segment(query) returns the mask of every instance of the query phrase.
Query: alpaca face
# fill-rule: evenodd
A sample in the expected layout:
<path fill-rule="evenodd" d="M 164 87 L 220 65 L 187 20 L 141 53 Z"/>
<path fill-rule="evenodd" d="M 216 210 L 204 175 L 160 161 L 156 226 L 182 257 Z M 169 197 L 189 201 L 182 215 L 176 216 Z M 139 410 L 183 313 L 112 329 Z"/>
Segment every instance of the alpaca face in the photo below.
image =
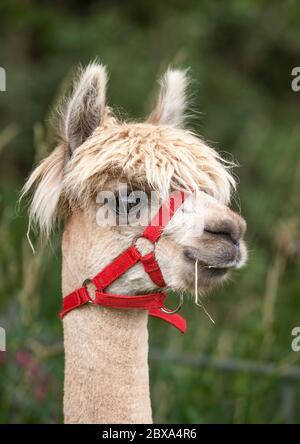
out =
<path fill-rule="evenodd" d="M 230 163 L 225 161 L 201 139 L 182 127 L 186 103 L 185 92 L 187 84 L 186 73 L 181 71 L 168 71 L 162 80 L 156 106 L 147 121 L 141 124 L 121 122 L 115 118 L 105 102 L 106 71 L 102 65 L 91 64 L 80 76 L 65 109 L 61 125 L 61 143 L 48 158 L 44 160 L 32 174 L 25 186 L 24 192 L 28 191 L 34 183 L 38 183 L 31 206 L 31 217 L 48 235 L 57 216 L 62 215 L 65 219 L 65 230 L 63 242 L 64 271 L 75 268 L 79 286 L 85 278 L 93 276 L 135 242 L 142 255 L 148 253 L 153 247 L 148 241 L 138 238 L 151 218 L 146 216 L 143 224 L 134 223 L 120 224 L 120 213 L 113 224 L 99 223 L 99 193 L 110 193 L 115 196 L 125 184 L 131 190 L 148 194 L 155 191 L 163 202 L 175 190 L 185 190 L 191 194 L 166 227 L 155 247 L 155 254 L 168 287 L 177 290 L 191 290 L 194 286 L 196 263 L 198 272 L 198 287 L 204 292 L 225 279 L 231 269 L 240 267 L 246 262 L 246 248 L 243 239 L 246 227 L 245 221 L 229 208 L 231 191 L 235 188 L 235 182 L 229 171 Z M 131 294 L 152 291 L 156 288 L 141 264 L 137 264 L 112 284 L 108 290 L 116 293 Z M 141 210 L 148 215 L 151 204 L 147 202 Z M 73 290 L 66 285 L 64 292 Z M 73 286 L 75 279 L 69 279 Z M 108 212 L 117 210 L 108 208 Z"/>
<path fill-rule="evenodd" d="M 166 226 L 161 237 L 155 246 L 155 254 L 167 285 L 170 289 L 194 291 L 195 283 L 195 265 L 197 260 L 198 274 L 198 291 L 203 293 L 225 280 L 232 269 L 239 268 L 245 264 L 247 255 L 243 238 L 246 230 L 246 224 L 243 218 L 226 206 L 202 191 L 191 194 Z M 153 245 L 147 240 L 140 237 L 145 227 L 151 220 L 151 214 L 155 214 L 160 206 L 158 202 L 148 199 L 148 204 L 141 204 L 141 190 L 131 192 L 131 187 L 126 195 L 122 189 L 124 184 L 120 186 L 115 182 L 106 187 L 112 192 L 112 196 L 118 196 L 117 205 L 107 204 L 105 214 L 111 216 L 110 220 L 112 224 L 103 225 L 101 219 L 97 218 L 97 206 L 92 209 L 86 225 L 88 233 L 98 233 L 97 240 L 93 247 L 89 261 L 91 275 L 99 270 L 99 265 L 102 261 L 102 252 L 106 250 L 104 266 L 111 261 L 130 245 L 134 243 L 143 255 L 153 250 Z M 144 271 L 142 265 L 137 265 L 112 285 L 109 290 L 113 292 L 126 292 L 131 294 L 158 289 Z M 139 202 L 136 207 L 139 217 L 136 223 L 134 218 L 128 219 L 128 214 L 134 214 L 134 196 L 139 196 Z M 116 213 L 122 216 L 122 220 L 115 217 Z M 98 220 L 95 225 L 94 219 Z"/>
<path fill-rule="evenodd" d="M 198 261 L 198 287 L 199 293 L 205 293 L 212 288 L 226 279 L 232 269 L 243 267 L 246 260 L 246 249 L 243 237 L 245 233 L 246 225 L 244 220 L 226 206 L 205 193 L 200 191 L 187 198 L 182 206 L 175 214 L 164 230 L 162 235 L 155 247 L 155 254 L 168 288 L 175 290 L 187 290 L 193 293 L 195 285 L 195 262 Z M 130 224 L 104 223 L 99 218 L 99 209 L 103 208 L 102 204 L 93 203 L 85 210 L 76 213 L 70 217 L 65 229 L 63 245 L 63 255 L 67 264 L 73 264 L 69 268 L 76 269 L 80 283 L 88 276 L 92 276 L 96 274 L 127 248 L 134 243 L 143 255 L 148 254 L 154 247 L 148 240 L 139 237 L 150 220 L 150 200 L 148 207 L 139 207 L 139 213 L 143 215 L 145 224 L 136 223 Z M 117 280 L 107 289 L 111 292 L 125 294 L 137 294 L 158 289 L 145 272 L 142 265 L 138 263 Z M 117 180 L 109 182 L 105 189 L 107 195 L 120 196 L 119 192 L 124 186 L 124 178 L 120 187 Z M 109 203 L 106 207 L 111 216 L 110 221 L 114 221 L 115 207 Z M 130 197 L 128 211 L 132 210 L 132 201 Z M 153 210 L 155 214 L 159 206 L 157 202 Z"/>

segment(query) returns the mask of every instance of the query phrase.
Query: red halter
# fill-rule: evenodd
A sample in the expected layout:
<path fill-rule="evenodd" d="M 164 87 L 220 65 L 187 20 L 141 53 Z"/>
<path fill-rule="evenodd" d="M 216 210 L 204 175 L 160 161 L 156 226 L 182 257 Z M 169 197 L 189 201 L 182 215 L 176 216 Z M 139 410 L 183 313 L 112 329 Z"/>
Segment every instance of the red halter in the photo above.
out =
<path fill-rule="evenodd" d="M 184 334 L 186 330 L 186 322 L 184 318 L 168 310 L 164 306 L 164 302 L 167 296 L 166 293 L 159 292 L 155 293 L 139 295 L 123 295 L 107 293 L 105 289 L 139 261 L 143 264 L 144 269 L 154 283 L 160 287 L 166 286 L 161 270 L 156 260 L 154 250 L 144 256 L 140 254 L 135 245 L 132 245 L 91 279 L 85 279 L 82 287 L 75 290 L 64 298 L 62 310 L 60 314 L 61 319 L 70 311 L 87 303 L 120 309 L 128 309 L 132 308 L 147 309 L 150 316 L 160 318 L 168 322 L 177 328 Z M 147 238 L 154 246 L 160 237 L 164 228 L 184 201 L 190 194 L 182 192 L 176 192 L 171 195 L 169 200 L 161 206 L 159 210 L 142 234 L 140 238 Z M 91 299 L 86 286 L 91 283 L 95 288 L 95 298 Z"/>

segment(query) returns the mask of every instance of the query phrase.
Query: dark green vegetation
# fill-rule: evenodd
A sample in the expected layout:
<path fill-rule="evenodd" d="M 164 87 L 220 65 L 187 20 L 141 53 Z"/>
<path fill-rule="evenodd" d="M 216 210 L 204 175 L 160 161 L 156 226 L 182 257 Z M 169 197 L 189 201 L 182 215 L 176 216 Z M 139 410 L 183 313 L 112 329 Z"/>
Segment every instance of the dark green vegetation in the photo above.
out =
<path fill-rule="evenodd" d="M 15 211 L 18 192 L 33 164 L 53 147 L 53 137 L 48 127 L 49 112 L 77 64 L 86 63 L 98 55 L 110 69 L 109 103 L 117 106 L 120 114 L 124 108 L 128 116 L 139 119 L 148 112 L 156 77 L 170 64 L 191 68 L 194 116 L 190 125 L 217 149 L 229 153 L 241 164 L 236 173 L 240 179 L 239 198 L 236 202 L 248 222 L 249 263 L 247 267 L 234 275 L 224 289 L 217 290 L 206 304 L 216 321 L 215 327 L 190 300 L 184 310 L 190 327 L 185 337 L 158 320 L 150 320 L 150 342 L 164 360 L 151 360 L 151 381 L 153 405 L 156 422 L 300 422 L 300 387 L 297 381 L 288 385 L 277 377 L 250 374 L 241 370 L 231 373 L 209 367 L 197 368 L 168 360 L 169 353 L 188 353 L 195 357 L 203 355 L 225 360 L 239 359 L 265 363 L 272 362 L 279 367 L 299 365 L 300 354 L 291 350 L 291 329 L 300 324 L 300 290 L 299 267 L 300 259 L 299 216 L 300 168 L 299 134 L 300 94 L 291 90 L 291 69 L 300 65 L 300 4 L 296 1 L 277 2 L 240 0 L 226 2 L 210 1 L 70 1 L 2 0 L 0 6 L 0 65 L 6 68 L 7 92 L 0 92 L 0 169 L 1 173 L 0 216 L 0 325 L 7 329 L 7 354 L 0 354 L 0 422 L 61 422 L 63 365 L 61 324 L 57 315 L 61 301 L 59 233 L 52 240 L 51 246 L 39 247 L 34 258 L 26 241 L 27 220 L 25 210 Z"/>

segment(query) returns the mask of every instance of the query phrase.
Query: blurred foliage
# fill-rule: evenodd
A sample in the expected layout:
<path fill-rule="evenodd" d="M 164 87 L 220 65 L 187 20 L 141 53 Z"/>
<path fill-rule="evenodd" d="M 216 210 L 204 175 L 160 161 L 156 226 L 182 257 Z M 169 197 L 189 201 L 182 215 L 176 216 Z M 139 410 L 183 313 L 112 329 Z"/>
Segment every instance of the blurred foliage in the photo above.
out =
<path fill-rule="evenodd" d="M 7 93 L 0 93 L 1 192 L 0 197 L 0 325 L 7 329 L 7 354 L 0 354 L 0 422 L 61 422 L 63 367 L 61 324 L 57 315 L 60 304 L 60 269 L 59 232 L 52 241 L 51 248 L 40 246 L 34 258 L 26 241 L 27 221 L 25 211 L 16 212 L 18 192 L 34 161 L 52 147 L 52 134 L 48 127 L 50 112 L 75 66 L 98 57 L 110 67 L 109 102 L 132 118 L 141 118 L 149 109 L 155 78 L 170 64 L 191 68 L 194 117 L 190 125 L 221 152 L 229 152 L 239 163 L 240 196 L 235 203 L 248 221 L 249 264 L 235 275 L 229 283 L 206 302 L 216 321 L 215 327 L 190 301 L 185 308 L 190 330 L 185 337 L 155 320 L 150 322 L 151 346 L 159 348 L 166 359 L 169 352 L 201 354 L 227 359 L 236 358 L 287 365 L 299 365 L 299 354 L 291 350 L 291 329 L 300 324 L 300 286 L 299 191 L 300 187 L 299 114 L 300 95 L 291 90 L 291 69 L 299 65 L 300 5 L 296 0 L 281 2 L 233 0 L 227 2 L 190 0 L 98 1 L 0 0 L 0 63 L 7 71 Z M 225 422 L 285 422 L 282 385 L 278 378 L 250 376 L 246 373 L 226 374 L 210 368 L 198 370 L 164 360 L 151 362 L 151 391 L 156 422 Z M 291 421 L 300 421 L 300 386 L 294 382 L 292 389 L 295 398 Z"/>

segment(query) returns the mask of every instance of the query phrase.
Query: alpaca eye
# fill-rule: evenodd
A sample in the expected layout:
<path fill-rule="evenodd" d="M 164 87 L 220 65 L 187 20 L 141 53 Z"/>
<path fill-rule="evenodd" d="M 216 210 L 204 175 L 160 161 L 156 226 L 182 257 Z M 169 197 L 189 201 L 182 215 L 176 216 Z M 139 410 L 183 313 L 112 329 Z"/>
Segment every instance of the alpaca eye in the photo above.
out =
<path fill-rule="evenodd" d="M 130 193 L 130 195 L 116 196 L 116 202 L 115 211 L 117 215 L 127 215 L 131 209 L 133 209 L 140 202 L 140 198 L 135 196 L 134 193 Z"/>

